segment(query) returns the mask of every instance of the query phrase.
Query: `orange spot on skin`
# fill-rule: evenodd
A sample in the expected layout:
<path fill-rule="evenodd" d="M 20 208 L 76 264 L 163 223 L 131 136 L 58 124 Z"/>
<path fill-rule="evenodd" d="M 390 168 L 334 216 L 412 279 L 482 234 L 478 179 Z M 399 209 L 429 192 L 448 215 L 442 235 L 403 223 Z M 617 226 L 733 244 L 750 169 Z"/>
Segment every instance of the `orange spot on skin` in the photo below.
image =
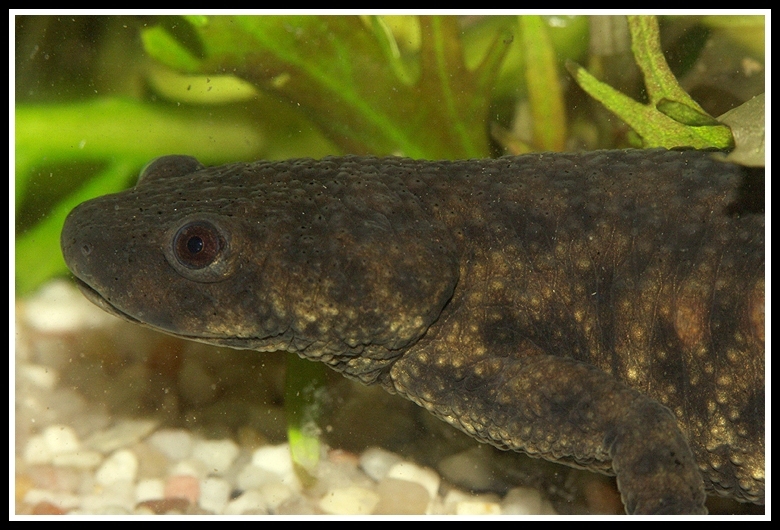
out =
<path fill-rule="evenodd" d="M 760 280 L 752 291 L 750 296 L 749 307 L 749 317 L 751 326 L 756 337 L 764 344 L 765 316 L 765 312 L 764 308 L 765 304 L 764 281 Z"/>
<path fill-rule="evenodd" d="M 674 309 L 674 319 L 673 324 L 678 337 L 687 348 L 693 348 L 703 340 L 707 312 L 700 300 L 693 297 L 684 297 L 677 300 Z"/>

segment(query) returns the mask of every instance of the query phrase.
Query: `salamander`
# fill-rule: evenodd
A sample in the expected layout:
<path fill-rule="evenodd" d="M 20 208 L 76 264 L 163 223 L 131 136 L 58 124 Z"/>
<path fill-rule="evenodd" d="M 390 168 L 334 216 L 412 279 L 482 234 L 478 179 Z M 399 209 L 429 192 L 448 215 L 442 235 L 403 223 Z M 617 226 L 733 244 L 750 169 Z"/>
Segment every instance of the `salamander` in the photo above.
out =
<path fill-rule="evenodd" d="M 285 350 L 324 364 L 346 376 L 400 394 L 477 439 L 498 447 L 615 476 L 627 513 L 704 513 L 707 492 L 764 504 L 764 221 L 762 188 L 751 171 L 699 151 L 621 150 L 571 154 L 536 154 L 488 159 L 438 161 L 350 156 L 241 163 L 205 168 L 195 158 L 173 155 L 151 161 L 133 189 L 84 202 L 69 214 L 60 239 L 65 260 L 86 297 L 114 315 L 187 339 L 262 352 Z"/>

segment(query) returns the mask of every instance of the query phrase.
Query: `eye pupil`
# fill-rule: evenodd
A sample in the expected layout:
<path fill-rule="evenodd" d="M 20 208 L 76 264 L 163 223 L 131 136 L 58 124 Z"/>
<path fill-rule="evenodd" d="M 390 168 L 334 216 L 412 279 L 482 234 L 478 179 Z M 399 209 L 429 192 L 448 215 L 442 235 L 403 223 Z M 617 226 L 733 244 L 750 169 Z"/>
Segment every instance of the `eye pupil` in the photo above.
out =
<path fill-rule="evenodd" d="M 189 269 L 204 269 L 217 261 L 226 245 L 225 240 L 220 231 L 213 225 L 205 221 L 196 221 L 184 225 L 176 234 L 173 241 L 173 255 L 180 264 Z"/>
<path fill-rule="evenodd" d="M 187 247 L 188 251 L 192 254 L 196 254 L 202 251 L 204 247 L 204 241 L 199 237 L 195 236 L 190 238 L 187 242 Z"/>

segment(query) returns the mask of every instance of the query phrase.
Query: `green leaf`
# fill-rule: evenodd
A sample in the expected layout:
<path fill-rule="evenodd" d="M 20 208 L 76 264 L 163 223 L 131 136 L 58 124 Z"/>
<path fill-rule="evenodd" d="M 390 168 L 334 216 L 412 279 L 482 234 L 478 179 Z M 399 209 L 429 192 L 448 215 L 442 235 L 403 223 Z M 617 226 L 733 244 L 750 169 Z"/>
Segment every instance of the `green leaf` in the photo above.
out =
<path fill-rule="evenodd" d="M 707 114 L 680 86 L 669 68 L 661 49 L 659 27 L 655 16 L 627 16 L 628 23 L 631 34 L 632 51 L 636 62 L 643 74 L 651 106 L 656 106 L 661 99 L 678 102 L 702 113 Z"/>
<path fill-rule="evenodd" d="M 153 67 L 149 69 L 148 80 L 158 94 L 172 101 L 191 104 L 203 104 L 212 105 L 236 102 L 254 101 L 257 97 L 257 91 L 252 85 L 234 76 L 226 75 L 214 75 L 210 76 L 182 74 L 164 67 Z"/>
<path fill-rule="evenodd" d="M 16 154 L 25 165 L 17 169 L 17 176 L 22 179 L 30 164 L 45 157 L 46 162 L 84 160 L 107 160 L 117 156 L 137 159 L 142 164 L 157 156 L 173 153 L 196 153 L 206 161 L 233 160 L 249 156 L 257 150 L 262 141 L 256 130 L 245 123 L 235 122 L 227 124 L 205 119 L 203 113 L 173 110 L 125 98 L 101 98 L 78 103 L 39 105 L 18 105 L 16 111 Z"/>
<path fill-rule="evenodd" d="M 145 48 L 149 54 L 155 57 L 161 62 L 171 67 L 187 72 L 196 72 L 200 63 L 199 59 L 195 57 L 171 35 L 167 31 L 161 27 L 153 27 L 141 33 L 143 43 Z"/>
<path fill-rule="evenodd" d="M 561 151 L 565 148 L 566 134 L 566 118 L 563 101 L 563 96 L 558 75 L 558 67 L 555 53 L 544 22 L 539 15 L 520 16 L 521 31 L 526 58 L 526 73 L 529 99 L 533 124 L 533 146 L 542 151 Z"/>
<path fill-rule="evenodd" d="M 289 353 L 287 357 L 287 369 L 285 383 L 285 409 L 287 417 L 287 429 L 291 455 L 296 473 L 304 486 L 311 486 L 314 482 L 313 474 L 319 462 L 321 450 L 319 438 L 320 429 L 317 424 L 324 405 L 326 389 L 325 367 L 321 364 L 302 359 L 295 354 Z"/>
<path fill-rule="evenodd" d="M 576 64 L 567 61 L 567 67 L 576 81 L 584 90 L 630 126 L 641 138 L 644 147 L 682 147 L 727 149 L 733 147 L 733 140 L 729 128 L 708 115 L 680 86 L 668 66 L 661 51 L 657 20 L 651 16 L 628 16 L 632 40 L 632 49 L 636 62 L 643 74 L 650 102 L 644 106 L 598 80 Z"/>

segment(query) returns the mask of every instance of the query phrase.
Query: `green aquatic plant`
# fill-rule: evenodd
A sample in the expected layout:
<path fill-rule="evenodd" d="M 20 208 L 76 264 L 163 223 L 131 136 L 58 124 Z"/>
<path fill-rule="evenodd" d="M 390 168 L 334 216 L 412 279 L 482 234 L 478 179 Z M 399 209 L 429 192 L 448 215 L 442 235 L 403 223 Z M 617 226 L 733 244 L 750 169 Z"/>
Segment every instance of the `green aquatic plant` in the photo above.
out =
<path fill-rule="evenodd" d="M 566 65 L 572 75 L 584 90 L 630 126 L 641 139 L 642 146 L 647 148 L 658 147 L 672 148 L 677 147 L 690 147 L 698 149 L 731 149 L 734 145 L 730 129 L 713 118 L 682 89 L 667 63 L 662 52 L 657 18 L 650 16 L 628 16 L 633 55 L 643 75 L 649 101 L 646 105 L 636 101 L 597 79 L 583 68 L 571 62 Z"/>

